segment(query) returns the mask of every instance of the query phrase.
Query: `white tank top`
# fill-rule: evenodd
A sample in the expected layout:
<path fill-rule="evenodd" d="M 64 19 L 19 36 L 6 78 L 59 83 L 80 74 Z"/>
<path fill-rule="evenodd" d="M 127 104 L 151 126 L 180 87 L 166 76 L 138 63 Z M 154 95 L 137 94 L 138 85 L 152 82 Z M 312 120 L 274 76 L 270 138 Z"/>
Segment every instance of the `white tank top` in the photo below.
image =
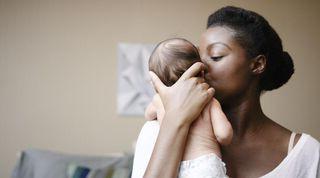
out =
<path fill-rule="evenodd" d="M 268 173 L 260 178 L 320 178 L 320 146 L 319 142 L 308 134 L 303 133 L 298 141 L 294 147 L 293 145 L 294 139 L 296 134 L 292 133 L 289 141 L 288 150 L 288 155 L 282 161 L 278 166 Z M 158 135 L 159 129 L 159 124 L 155 121 L 148 121 L 142 128 L 137 141 L 134 162 L 133 167 L 132 178 L 142 178 L 145 171 L 147 167 L 149 161 Z"/>
<path fill-rule="evenodd" d="M 296 134 L 292 133 L 289 143 L 288 150 L 288 155 L 282 161 L 278 166 L 268 173 L 261 177 L 262 178 L 316 178 L 320 178 L 320 146 L 319 142 L 308 134 L 303 133 L 298 141 L 294 147 L 293 146 L 294 138 Z"/>

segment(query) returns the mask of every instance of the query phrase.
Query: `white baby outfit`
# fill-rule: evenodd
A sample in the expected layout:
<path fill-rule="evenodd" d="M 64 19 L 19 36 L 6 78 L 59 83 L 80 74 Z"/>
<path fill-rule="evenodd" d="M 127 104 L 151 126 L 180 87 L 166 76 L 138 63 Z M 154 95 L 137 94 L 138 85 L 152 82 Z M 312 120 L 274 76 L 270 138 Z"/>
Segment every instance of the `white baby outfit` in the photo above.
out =
<path fill-rule="evenodd" d="M 228 177 L 226 174 L 226 169 L 225 164 L 216 154 L 212 153 L 211 154 L 207 154 L 196 158 L 191 160 L 181 161 L 180 166 L 178 178 L 224 178 Z"/>

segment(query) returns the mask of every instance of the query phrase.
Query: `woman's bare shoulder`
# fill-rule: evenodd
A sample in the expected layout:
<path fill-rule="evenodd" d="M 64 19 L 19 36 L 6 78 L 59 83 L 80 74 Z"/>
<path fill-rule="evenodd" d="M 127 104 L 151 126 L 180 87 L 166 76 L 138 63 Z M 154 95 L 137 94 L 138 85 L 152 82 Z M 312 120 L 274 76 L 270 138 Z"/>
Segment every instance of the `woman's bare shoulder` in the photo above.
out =
<path fill-rule="evenodd" d="M 270 119 L 268 120 L 270 120 L 268 128 L 268 131 L 273 138 L 276 138 L 282 141 L 280 142 L 287 146 L 288 144 L 292 133 L 295 132 L 296 134 L 294 140 L 294 142 L 293 147 L 298 142 L 301 137 L 302 134 L 300 133 L 296 133 L 296 132 L 285 127 L 274 121 Z"/>

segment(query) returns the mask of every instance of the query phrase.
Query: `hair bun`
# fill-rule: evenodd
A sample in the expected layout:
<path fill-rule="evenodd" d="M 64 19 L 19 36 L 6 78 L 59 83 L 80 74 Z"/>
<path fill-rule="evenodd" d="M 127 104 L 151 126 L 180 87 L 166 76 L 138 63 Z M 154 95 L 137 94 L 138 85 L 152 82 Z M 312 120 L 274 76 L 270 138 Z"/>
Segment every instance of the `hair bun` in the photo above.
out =
<path fill-rule="evenodd" d="M 288 82 L 294 72 L 294 64 L 292 59 L 288 52 L 284 51 L 282 53 L 282 57 L 278 58 L 279 62 L 275 72 L 272 79 L 273 81 L 268 83 L 272 85 L 266 86 L 265 90 L 271 90 L 276 89 Z"/>
<path fill-rule="evenodd" d="M 292 60 L 292 59 L 288 52 L 287 51 L 283 51 L 282 53 L 283 59 L 288 60 Z"/>

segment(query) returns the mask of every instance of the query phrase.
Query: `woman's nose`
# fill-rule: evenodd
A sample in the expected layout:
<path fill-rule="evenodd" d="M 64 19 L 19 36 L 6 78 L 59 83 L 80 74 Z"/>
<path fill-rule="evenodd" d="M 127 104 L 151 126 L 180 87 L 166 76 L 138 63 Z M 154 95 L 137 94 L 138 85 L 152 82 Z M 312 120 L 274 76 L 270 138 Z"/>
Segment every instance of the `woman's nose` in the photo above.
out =
<path fill-rule="evenodd" d="M 204 71 L 205 73 L 209 72 L 209 69 L 208 64 L 207 64 L 205 59 L 201 59 L 201 60 L 205 67 L 204 66 Z"/>

